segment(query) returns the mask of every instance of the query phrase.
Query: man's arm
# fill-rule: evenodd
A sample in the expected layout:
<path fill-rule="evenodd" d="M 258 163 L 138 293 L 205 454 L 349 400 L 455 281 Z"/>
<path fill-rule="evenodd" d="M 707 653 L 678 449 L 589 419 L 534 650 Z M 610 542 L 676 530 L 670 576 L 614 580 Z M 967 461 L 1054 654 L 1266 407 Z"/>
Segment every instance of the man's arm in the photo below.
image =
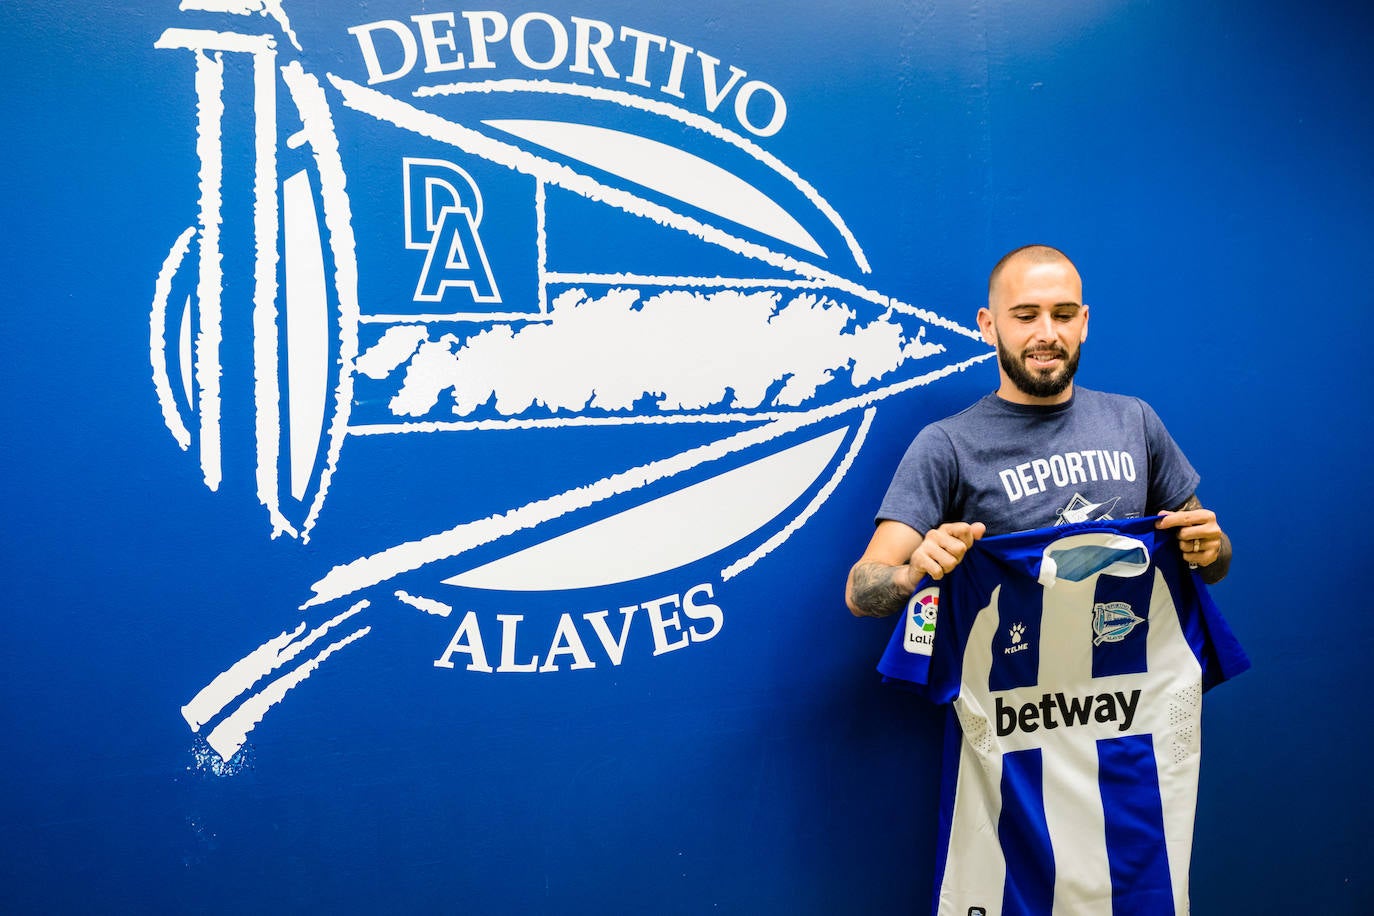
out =
<path fill-rule="evenodd" d="M 1184 557 L 1189 563 L 1199 567 L 1202 580 L 1208 584 L 1214 584 L 1222 580 L 1228 572 L 1232 556 L 1231 542 L 1217 522 L 1215 513 L 1203 507 L 1195 493 L 1181 506 L 1172 512 L 1161 512 L 1156 527 L 1160 529 L 1176 529 Z"/>
<path fill-rule="evenodd" d="M 867 550 L 850 571 L 846 589 L 846 603 L 855 616 L 886 617 L 900 612 L 913 594 L 917 583 L 927 574 L 937 580 L 957 566 L 972 543 L 983 536 L 986 527 L 981 523 L 946 523 L 922 535 L 906 524 L 891 520 L 879 521 Z"/>

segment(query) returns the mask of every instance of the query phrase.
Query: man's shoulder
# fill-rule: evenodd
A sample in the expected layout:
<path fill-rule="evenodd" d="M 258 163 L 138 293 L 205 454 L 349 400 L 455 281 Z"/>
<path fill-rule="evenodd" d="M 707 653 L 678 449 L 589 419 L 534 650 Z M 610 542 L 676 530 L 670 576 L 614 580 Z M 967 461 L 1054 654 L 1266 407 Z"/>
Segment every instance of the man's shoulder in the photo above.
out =
<path fill-rule="evenodd" d="M 1138 416 L 1153 413 L 1152 409 L 1148 403 L 1138 396 L 1108 392 L 1075 386 L 1075 402 L 1085 411 L 1134 414 Z"/>
<path fill-rule="evenodd" d="M 1074 391 L 1076 400 L 1084 402 L 1116 403 L 1141 402 L 1141 399 L 1133 395 L 1122 394 L 1087 388 L 1076 384 Z"/>
<path fill-rule="evenodd" d="M 927 428 L 934 428 L 946 431 L 960 427 L 971 422 L 975 423 L 980 422 L 992 412 L 995 412 L 999 400 L 994 392 L 979 398 L 964 408 L 941 419 L 931 422 Z"/>

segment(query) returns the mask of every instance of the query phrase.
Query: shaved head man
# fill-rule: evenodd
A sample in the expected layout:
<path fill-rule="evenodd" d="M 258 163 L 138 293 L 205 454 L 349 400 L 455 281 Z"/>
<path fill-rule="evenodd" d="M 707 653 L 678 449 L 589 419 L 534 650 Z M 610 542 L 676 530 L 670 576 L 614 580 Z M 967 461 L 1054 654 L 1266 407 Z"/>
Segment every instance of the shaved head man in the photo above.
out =
<path fill-rule="evenodd" d="M 978 312 L 978 322 L 985 340 L 997 348 L 1001 378 L 998 395 L 1006 399 L 1032 403 L 1058 403 L 1071 396 L 1071 384 L 1078 365 L 1081 345 L 1087 338 L 1088 308 L 1082 301 L 1082 280 L 1072 262 L 1059 250 L 1040 244 L 1017 249 L 1000 259 L 989 278 L 988 306 Z"/>

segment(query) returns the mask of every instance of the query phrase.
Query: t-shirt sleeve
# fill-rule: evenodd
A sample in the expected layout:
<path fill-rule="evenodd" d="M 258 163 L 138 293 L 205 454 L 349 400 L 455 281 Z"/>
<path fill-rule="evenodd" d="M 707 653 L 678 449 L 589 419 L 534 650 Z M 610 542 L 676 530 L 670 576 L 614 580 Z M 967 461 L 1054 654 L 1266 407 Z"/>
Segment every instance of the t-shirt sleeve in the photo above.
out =
<path fill-rule="evenodd" d="M 957 468 L 952 445 L 947 435 L 934 424 L 924 428 L 913 441 L 899 464 L 876 516 L 876 521 L 891 520 L 902 522 L 923 534 L 944 522 L 953 503 L 957 477 Z"/>
<path fill-rule="evenodd" d="M 1150 475 L 1147 512 L 1153 514 L 1160 510 L 1175 510 L 1196 492 L 1200 477 L 1170 434 L 1157 414 L 1146 402 L 1139 401 L 1143 416 L 1144 429 L 1150 458 Z"/>

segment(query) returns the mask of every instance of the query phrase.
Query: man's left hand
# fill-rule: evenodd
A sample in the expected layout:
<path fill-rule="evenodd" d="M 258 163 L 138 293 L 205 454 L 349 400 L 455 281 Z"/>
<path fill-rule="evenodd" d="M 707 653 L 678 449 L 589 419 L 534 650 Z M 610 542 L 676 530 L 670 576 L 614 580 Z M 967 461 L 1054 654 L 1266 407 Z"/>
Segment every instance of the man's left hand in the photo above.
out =
<path fill-rule="evenodd" d="M 1171 529 L 1176 531 L 1184 559 L 1194 566 L 1202 568 L 1204 580 L 1211 584 L 1218 582 L 1229 570 L 1231 555 L 1231 545 L 1229 539 L 1218 523 L 1214 512 L 1203 507 L 1194 493 L 1177 511 L 1161 511 L 1156 526 L 1158 530 Z"/>
<path fill-rule="evenodd" d="M 1161 513 L 1156 528 L 1161 529 L 1176 529 L 1184 559 L 1191 564 L 1201 567 L 1209 566 L 1219 558 L 1225 534 L 1217 523 L 1215 512 L 1204 508 Z"/>

